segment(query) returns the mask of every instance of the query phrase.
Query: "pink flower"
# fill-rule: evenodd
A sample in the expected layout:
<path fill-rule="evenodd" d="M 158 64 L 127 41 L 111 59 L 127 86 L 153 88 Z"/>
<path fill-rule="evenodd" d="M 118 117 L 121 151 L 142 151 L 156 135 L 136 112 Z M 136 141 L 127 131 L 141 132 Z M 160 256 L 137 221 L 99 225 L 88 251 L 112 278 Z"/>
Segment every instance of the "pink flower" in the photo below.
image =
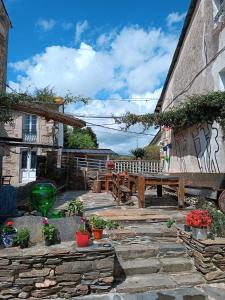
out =
<path fill-rule="evenodd" d="M 80 219 L 82 223 L 85 223 L 86 222 L 86 218 L 85 217 L 81 217 Z"/>
<path fill-rule="evenodd" d="M 48 224 L 48 219 L 46 218 L 42 218 L 42 224 L 44 225 Z"/>

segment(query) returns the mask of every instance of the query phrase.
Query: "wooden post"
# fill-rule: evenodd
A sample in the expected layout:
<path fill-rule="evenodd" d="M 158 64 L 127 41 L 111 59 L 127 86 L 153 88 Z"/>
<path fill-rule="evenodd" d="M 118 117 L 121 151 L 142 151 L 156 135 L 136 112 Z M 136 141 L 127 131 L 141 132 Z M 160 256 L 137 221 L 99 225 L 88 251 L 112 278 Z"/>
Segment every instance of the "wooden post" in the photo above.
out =
<path fill-rule="evenodd" d="M 142 176 L 138 176 L 137 184 L 138 196 L 138 200 L 139 208 L 143 208 L 144 207 L 145 197 L 144 192 L 145 194 L 145 178 Z"/>
<path fill-rule="evenodd" d="M 162 185 L 157 185 L 157 197 L 162 197 Z"/>
<path fill-rule="evenodd" d="M 184 202 L 185 194 L 185 190 L 184 179 L 182 178 L 179 179 L 178 194 L 178 207 L 182 209 L 184 208 Z"/>

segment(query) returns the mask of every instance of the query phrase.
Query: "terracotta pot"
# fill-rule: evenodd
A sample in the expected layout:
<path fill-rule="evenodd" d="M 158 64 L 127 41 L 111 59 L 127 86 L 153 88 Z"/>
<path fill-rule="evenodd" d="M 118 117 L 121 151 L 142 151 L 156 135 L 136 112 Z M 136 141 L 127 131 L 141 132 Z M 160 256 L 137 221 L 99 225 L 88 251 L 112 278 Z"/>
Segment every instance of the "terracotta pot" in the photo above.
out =
<path fill-rule="evenodd" d="M 77 232 L 76 232 L 75 236 L 76 242 L 78 247 L 87 247 L 89 243 L 89 233 L 83 234 L 83 233 L 79 231 Z"/>
<path fill-rule="evenodd" d="M 92 228 L 92 232 L 95 240 L 103 239 L 102 238 L 103 232 L 103 229 L 96 229 Z"/>

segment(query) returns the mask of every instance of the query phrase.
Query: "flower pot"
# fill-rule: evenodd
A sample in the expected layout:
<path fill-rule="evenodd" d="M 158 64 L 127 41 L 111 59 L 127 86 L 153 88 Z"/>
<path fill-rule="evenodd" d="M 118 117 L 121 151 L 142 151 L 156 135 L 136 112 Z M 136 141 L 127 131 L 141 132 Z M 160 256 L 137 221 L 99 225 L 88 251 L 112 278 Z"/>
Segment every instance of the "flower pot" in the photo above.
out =
<path fill-rule="evenodd" d="M 203 240 L 207 239 L 207 229 L 206 227 L 202 228 L 200 228 L 192 227 L 192 237 L 196 239 L 197 240 Z"/>
<path fill-rule="evenodd" d="M 89 243 L 89 233 L 83 233 L 79 231 L 77 232 L 76 232 L 75 236 L 76 242 L 78 247 L 87 247 Z"/>
<path fill-rule="evenodd" d="M 92 232 L 95 240 L 103 239 L 102 238 L 103 232 L 103 229 L 96 229 L 92 228 Z"/>
<path fill-rule="evenodd" d="M 2 233 L 1 237 L 2 241 L 3 244 L 5 248 L 8 248 L 13 246 L 14 242 L 14 238 L 16 237 L 16 233 L 6 234 L 8 233 Z"/>

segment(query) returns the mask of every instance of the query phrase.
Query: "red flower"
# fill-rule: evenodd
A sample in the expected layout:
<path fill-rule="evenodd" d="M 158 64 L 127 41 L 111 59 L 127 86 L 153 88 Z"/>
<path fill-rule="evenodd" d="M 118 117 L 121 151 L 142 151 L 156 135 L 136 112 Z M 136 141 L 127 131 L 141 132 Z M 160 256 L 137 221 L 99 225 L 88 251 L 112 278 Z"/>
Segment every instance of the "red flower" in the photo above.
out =
<path fill-rule="evenodd" d="M 190 226 L 198 228 L 207 227 L 211 225 L 212 221 L 211 217 L 209 216 L 208 211 L 204 210 L 194 210 L 192 211 L 186 215 L 186 224 Z"/>
<path fill-rule="evenodd" d="M 8 226 L 13 226 L 14 222 L 13 221 L 9 221 L 5 224 Z"/>

